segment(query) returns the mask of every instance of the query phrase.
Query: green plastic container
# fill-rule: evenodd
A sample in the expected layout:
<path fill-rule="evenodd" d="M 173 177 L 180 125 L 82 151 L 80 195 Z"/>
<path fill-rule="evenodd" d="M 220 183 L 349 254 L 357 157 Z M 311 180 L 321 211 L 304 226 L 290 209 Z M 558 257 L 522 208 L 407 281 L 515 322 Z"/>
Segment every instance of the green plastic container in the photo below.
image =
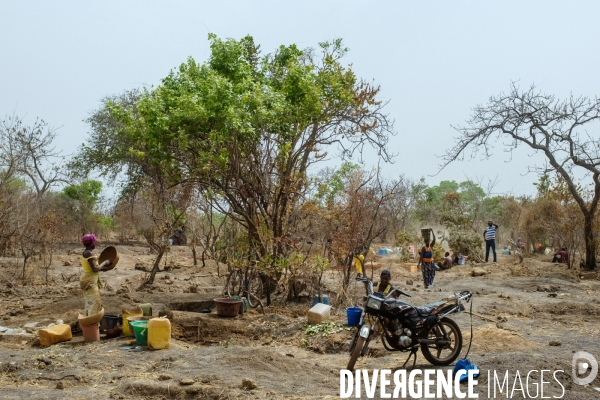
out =
<path fill-rule="evenodd" d="M 147 346 L 148 340 L 148 321 L 134 321 L 130 323 L 133 327 L 136 340 L 136 343 L 141 346 Z"/>

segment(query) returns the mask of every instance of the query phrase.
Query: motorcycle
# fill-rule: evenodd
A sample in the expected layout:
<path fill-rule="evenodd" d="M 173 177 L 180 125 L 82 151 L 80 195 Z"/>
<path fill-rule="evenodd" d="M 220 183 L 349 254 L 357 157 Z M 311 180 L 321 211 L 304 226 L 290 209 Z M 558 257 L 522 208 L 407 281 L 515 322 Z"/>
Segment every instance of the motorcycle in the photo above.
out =
<path fill-rule="evenodd" d="M 419 307 L 415 307 L 403 301 L 391 297 L 395 292 L 408 297 L 412 297 L 407 293 L 394 287 L 386 297 L 381 292 L 374 292 L 373 284 L 370 279 L 357 277 L 356 280 L 364 282 L 368 292 L 357 330 L 352 340 L 350 348 L 350 358 L 347 366 L 347 370 L 353 370 L 359 356 L 364 356 L 371 340 L 376 334 L 381 333 L 381 338 L 384 348 L 389 351 L 411 352 L 403 366 L 414 356 L 413 369 L 416 362 L 417 353 L 420 348 L 423 355 L 431 364 L 439 366 L 449 365 L 460 355 L 463 343 L 461 330 L 457 324 L 447 316 L 454 313 L 459 313 L 465 310 L 464 303 L 469 303 L 473 294 L 469 291 L 464 291 L 450 297 L 446 300 L 432 303 Z"/>

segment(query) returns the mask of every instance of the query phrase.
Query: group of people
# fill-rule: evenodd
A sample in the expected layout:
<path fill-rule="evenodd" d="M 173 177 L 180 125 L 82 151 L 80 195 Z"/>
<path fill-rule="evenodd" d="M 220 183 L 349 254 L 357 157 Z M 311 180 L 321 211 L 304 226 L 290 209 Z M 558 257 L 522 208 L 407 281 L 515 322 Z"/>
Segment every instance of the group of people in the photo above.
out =
<path fill-rule="evenodd" d="M 449 252 L 445 252 L 444 258 L 442 262 L 436 264 L 434 260 L 433 249 L 436 242 L 436 238 L 433 229 L 429 229 L 432 239 L 428 236 L 424 238 L 424 244 L 419 253 L 419 258 L 418 267 L 420 267 L 425 289 L 432 288 L 437 270 L 446 270 L 452 268 L 453 262 Z M 495 246 L 496 233 L 498 229 L 498 225 L 489 220 L 488 225 L 484 230 L 483 235 L 486 245 L 485 261 L 488 262 L 490 250 L 492 251 L 493 257 L 493 262 L 497 263 L 497 256 Z M 384 294 L 389 291 L 391 287 L 389 283 L 392 273 L 388 270 L 382 270 L 380 278 L 380 282 L 376 284 L 378 290 L 380 284 Z M 360 255 L 354 259 L 356 267 L 359 276 L 363 273 L 362 264 L 365 256 Z"/>

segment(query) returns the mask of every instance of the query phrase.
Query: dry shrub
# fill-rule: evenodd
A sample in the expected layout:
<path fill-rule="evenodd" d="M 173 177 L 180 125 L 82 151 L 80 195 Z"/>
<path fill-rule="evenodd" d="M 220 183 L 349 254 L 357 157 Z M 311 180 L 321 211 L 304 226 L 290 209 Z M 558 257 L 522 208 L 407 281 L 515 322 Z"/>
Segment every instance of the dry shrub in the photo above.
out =
<path fill-rule="evenodd" d="M 509 273 L 510 276 L 515 277 L 536 276 L 540 276 L 542 273 L 540 268 L 529 263 L 523 262 L 525 263 L 519 263 L 515 265 L 508 265 Z"/>

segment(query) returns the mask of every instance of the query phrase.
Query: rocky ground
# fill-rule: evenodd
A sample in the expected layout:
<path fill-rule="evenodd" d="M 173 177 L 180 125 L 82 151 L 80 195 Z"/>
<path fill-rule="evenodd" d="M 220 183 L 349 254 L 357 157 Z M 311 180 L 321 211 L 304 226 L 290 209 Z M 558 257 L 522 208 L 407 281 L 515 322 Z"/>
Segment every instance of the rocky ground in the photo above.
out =
<path fill-rule="evenodd" d="M 264 315 L 258 308 L 234 319 L 219 318 L 214 313 L 204 314 L 182 311 L 174 321 L 171 349 L 158 351 L 122 349 L 128 339 L 123 337 L 85 344 L 75 328 L 77 316 L 83 305 L 78 283 L 80 249 L 74 245 L 61 249 L 49 273 L 49 285 L 42 284 L 39 271 L 29 271 L 29 284 L 25 285 L 14 276 L 20 269 L 14 260 L 0 259 L 0 329 L 13 334 L 0 334 L 0 399 L 117 398 L 198 398 L 223 399 L 246 398 L 339 398 L 341 369 L 346 367 L 348 342 L 354 331 L 345 327 L 345 305 L 332 307 L 332 318 L 337 324 L 313 336 L 304 331 L 309 304 L 298 304 L 277 308 L 267 308 Z M 419 305 L 439 300 L 461 290 L 474 291 L 473 317 L 465 313 L 455 316 L 463 332 L 466 353 L 473 321 L 473 339 L 469 357 L 482 370 L 476 392 L 487 399 L 488 371 L 509 372 L 511 391 L 517 369 L 524 378 L 530 370 L 564 370 L 556 375 L 563 386 L 565 399 L 599 399 L 600 376 L 589 386 L 575 385 L 571 376 L 573 352 L 585 350 L 600 360 L 600 306 L 598 302 L 600 283 L 597 273 L 580 273 L 541 260 L 527 259 L 520 265 L 508 255 L 495 264 L 458 266 L 449 271 L 438 272 L 433 289 L 424 290 L 418 272 L 392 258 L 379 258 L 373 274 L 378 275 L 378 267 L 391 269 L 393 282 L 413 295 L 409 302 Z M 219 297 L 225 282 L 224 271 L 211 262 L 203 269 L 192 266 L 191 251 L 186 247 L 174 247 L 166 260 L 167 271 L 158 274 L 155 285 L 143 291 L 137 291 L 153 258 L 145 246 L 117 246 L 122 257 L 116 269 L 103 274 L 102 300 L 107 313 L 120 313 L 121 308 L 144 302 L 154 303 L 154 313 L 198 300 Z M 394 369 L 403 364 L 406 354 L 386 353 L 380 343 L 374 342 L 370 353 L 358 362 L 356 368 L 375 369 Z M 74 325 L 73 341 L 42 348 L 37 341 L 37 329 L 60 320 Z M 543 395 L 558 398 L 562 393 L 561 386 L 550 376 Z M 327 272 L 324 279 L 332 295 L 336 292 L 336 272 Z M 533 374 L 528 387 L 534 397 L 539 375 Z M 420 355 L 416 368 L 434 368 Z M 530 398 L 525 392 L 515 391 L 511 398 Z M 352 287 L 358 305 L 362 287 Z M 496 398 L 506 398 L 512 394 L 505 391 Z"/>

